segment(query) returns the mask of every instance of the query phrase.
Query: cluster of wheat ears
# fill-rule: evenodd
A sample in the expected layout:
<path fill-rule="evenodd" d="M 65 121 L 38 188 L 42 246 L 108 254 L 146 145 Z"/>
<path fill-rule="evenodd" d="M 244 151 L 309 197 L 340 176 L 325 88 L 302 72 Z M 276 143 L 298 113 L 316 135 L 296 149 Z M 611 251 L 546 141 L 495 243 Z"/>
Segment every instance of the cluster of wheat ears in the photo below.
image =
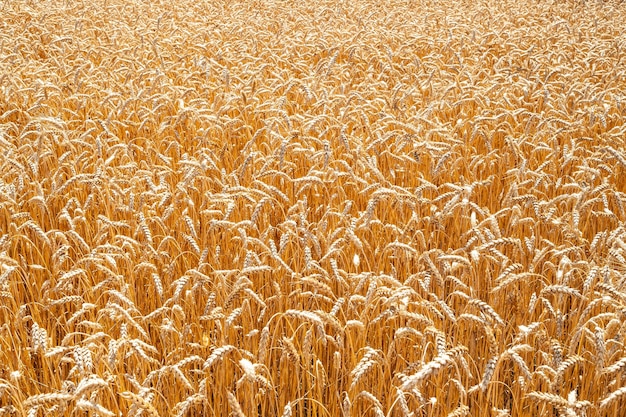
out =
<path fill-rule="evenodd" d="M 626 71 L 626 6 L 615 2 L 504 0 L 467 1 L 445 0 L 3 0 L 0 10 L 0 416 L 381 416 L 621 416 L 626 404 Z"/>

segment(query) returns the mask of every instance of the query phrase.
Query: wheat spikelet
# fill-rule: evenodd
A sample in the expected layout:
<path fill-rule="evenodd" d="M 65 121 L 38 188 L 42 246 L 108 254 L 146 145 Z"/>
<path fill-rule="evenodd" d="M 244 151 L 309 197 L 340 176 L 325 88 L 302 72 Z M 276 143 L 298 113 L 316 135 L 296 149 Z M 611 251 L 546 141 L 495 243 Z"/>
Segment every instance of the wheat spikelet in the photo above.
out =
<path fill-rule="evenodd" d="M 226 327 L 233 327 L 234 322 L 240 317 L 243 310 L 241 307 L 235 309 L 227 316 L 225 321 Z"/>
<path fill-rule="evenodd" d="M 605 408 L 609 406 L 620 399 L 623 395 L 626 395 L 626 387 L 622 387 L 614 391 L 608 396 L 602 400 L 599 404 L 601 408 Z"/>
<path fill-rule="evenodd" d="M 403 416 L 406 417 L 410 417 L 414 416 L 414 414 L 410 409 L 407 402 L 405 397 L 405 393 L 401 390 L 400 389 L 396 389 L 396 398 L 397 404 L 398 404 Z"/>
<path fill-rule="evenodd" d="M 80 248 L 83 254 L 87 254 L 90 250 L 89 246 L 83 238 L 83 237 L 79 235 L 76 231 L 72 230 L 69 230 L 64 233 L 69 236 L 69 240 L 71 241 Z"/>
<path fill-rule="evenodd" d="M 497 357 L 491 357 L 487 362 L 485 369 L 481 382 L 477 386 L 470 389 L 471 393 L 475 388 L 479 389 L 484 392 L 487 390 L 488 386 L 491 381 L 497 365 L 499 358 Z"/>
<path fill-rule="evenodd" d="M 203 369 L 210 368 L 216 361 L 220 360 L 228 353 L 238 349 L 234 346 L 230 345 L 226 345 L 219 348 L 216 348 L 207 359 L 203 365 Z"/>
<path fill-rule="evenodd" d="M 549 393 L 539 392 L 532 392 L 527 394 L 527 398 L 528 398 L 537 402 L 544 402 L 553 405 L 557 407 L 565 408 L 569 408 L 571 405 L 568 400 L 557 395 Z"/>
<path fill-rule="evenodd" d="M 39 240 L 43 242 L 46 246 L 50 246 L 50 241 L 48 237 L 41 227 L 38 224 L 31 220 L 29 220 L 22 225 L 21 228 L 26 228 L 31 230 Z"/>
<path fill-rule="evenodd" d="M 477 307 L 484 314 L 490 319 L 499 325 L 504 327 L 505 323 L 504 322 L 497 312 L 488 304 L 480 300 L 473 299 L 468 302 L 468 304 Z"/>
<path fill-rule="evenodd" d="M 105 312 L 115 319 L 121 317 L 125 319 L 125 323 L 131 325 L 145 340 L 149 340 L 150 338 L 148 334 L 138 322 L 132 317 L 128 311 L 118 304 L 114 302 L 109 301 L 104 309 L 100 311 Z"/>
<path fill-rule="evenodd" d="M 76 408 L 80 410 L 86 411 L 90 411 L 98 415 L 106 417 L 112 417 L 117 415 L 96 402 L 84 399 L 80 399 L 76 401 Z"/>
<path fill-rule="evenodd" d="M 37 407 L 44 405 L 58 403 L 66 403 L 74 399 L 74 395 L 70 394 L 56 393 L 51 393 L 47 394 L 39 394 L 28 397 L 24 402 L 24 406 L 31 409 Z"/>
<path fill-rule="evenodd" d="M 179 299 L 182 293 L 183 288 L 189 283 L 191 277 L 188 275 L 184 275 L 171 284 L 175 287 L 174 292 L 171 298 L 171 300 L 176 301 Z"/>
<path fill-rule="evenodd" d="M 159 417 L 159 413 L 150 402 L 141 396 L 129 391 L 119 393 L 120 397 L 125 399 L 131 402 L 152 417 Z"/>
<path fill-rule="evenodd" d="M 448 412 L 447 417 L 463 417 L 469 415 L 470 411 L 469 407 L 465 405 L 461 405 L 455 409 L 449 413 Z"/>
<path fill-rule="evenodd" d="M 173 375 L 186 389 L 190 391 L 194 391 L 193 385 L 191 383 L 181 370 L 179 366 L 175 365 L 176 366 L 170 366 L 168 369 Z"/>
<path fill-rule="evenodd" d="M 198 393 L 199 394 L 194 394 L 188 397 L 183 401 L 176 404 L 172 411 L 176 417 L 181 417 L 186 416 L 188 412 L 194 405 L 198 403 L 202 403 L 206 402 L 206 396 L 202 394 Z"/>
<path fill-rule="evenodd" d="M 546 294 L 564 294 L 569 295 L 573 297 L 578 298 L 582 297 L 579 291 L 574 288 L 569 287 L 565 285 L 551 285 L 543 288 L 539 296 Z"/>
<path fill-rule="evenodd" d="M 152 272 L 151 277 L 155 286 L 156 291 L 159 297 L 163 298 L 164 292 L 163 285 L 161 279 L 157 273 L 153 273 Z"/>
<path fill-rule="evenodd" d="M 603 369 L 603 373 L 612 374 L 618 372 L 623 369 L 626 365 L 626 357 L 622 357 L 617 361 L 610 366 L 606 367 Z"/>
<path fill-rule="evenodd" d="M 362 391 L 356 396 L 355 400 L 359 398 L 364 398 L 371 402 L 373 404 L 374 408 L 374 414 L 378 417 L 384 417 L 385 415 L 383 411 L 383 407 L 381 402 L 373 394 L 368 391 Z"/>
<path fill-rule="evenodd" d="M 320 327 L 323 327 L 323 323 L 319 316 L 316 313 L 312 312 L 297 310 L 293 310 L 291 309 L 284 312 L 287 317 L 294 317 L 299 318 L 312 323 Z"/>
<path fill-rule="evenodd" d="M 300 355 L 298 350 L 291 339 L 283 337 L 281 342 L 282 346 L 282 352 L 283 350 L 282 356 L 287 358 L 291 362 L 298 364 L 300 361 Z"/>
<path fill-rule="evenodd" d="M 150 356 L 144 351 L 149 350 L 155 353 L 158 352 L 155 348 L 137 339 L 128 339 L 127 342 L 131 348 L 140 358 L 149 363 L 157 363 L 159 362 Z"/>
<path fill-rule="evenodd" d="M 48 336 L 46 330 L 42 328 L 35 322 L 34 322 L 31 328 L 32 351 L 35 353 L 41 353 L 45 354 L 48 348 Z"/>
<path fill-rule="evenodd" d="M 261 330 L 261 334 L 259 342 L 258 356 L 258 360 L 260 363 L 264 363 L 267 355 L 270 331 L 268 326 L 266 326 Z"/>
<path fill-rule="evenodd" d="M 378 362 L 378 352 L 370 347 L 366 347 L 365 350 L 366 350 L 363 356 L 351 373 L 352 380 L 350 388 L 353 389 L 363 376 L 367 374 L 370 369 Z"/>
<path fill-rule="evenodd" d="M 107 382 L 95 375 L 91 375 L 82 379 L 77 386 L 73 394 L 75 398 L 85 398 L 87 394 L 90 394 L 94 391 L 98 391 L 108 386 Z"/>
<path fill-rule="evenodd" d="M 418 372 L 407 378 L 405 382 L 402 384 L 401 388 L 404 392 L 410 390 L 416 385 L 429 376 L 438 372 L 442 368 L 452 362 L 452 356 L 447 353 L 436 357 L 431 361 L 424 365 Z"/>
<path fill-rule="evenodd" d="M 73 354 L 75 365 L 79 373 L 84 374 L 90 374 L 93 368 L 93 364 L 91 352 L 89 349 L 82 347 L 76 347 Z"/>
<path fill-rule="evenodd" d="M 293 412 L 291 404 L 286 404 L 281 415 L 281 417 L 291 417 L 293 414 Z"/>
<path fill-rule="evenodd" d="M 245 415 L 242 410 L 240 405 L 239 402 L 236 397 L 232 392 L 228 391 L 227 393 L 228 403 L 230 407 L 232 412 L 235 416 L 236 417 L 245 417 Z"/>

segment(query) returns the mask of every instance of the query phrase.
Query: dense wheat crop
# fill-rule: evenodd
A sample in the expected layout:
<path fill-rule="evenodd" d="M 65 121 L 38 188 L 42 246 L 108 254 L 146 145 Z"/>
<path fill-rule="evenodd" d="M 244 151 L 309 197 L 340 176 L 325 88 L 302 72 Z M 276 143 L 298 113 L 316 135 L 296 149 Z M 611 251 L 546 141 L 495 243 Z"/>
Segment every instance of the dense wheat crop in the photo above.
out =
<path fill-rule="evenodd" d="M 626 405 L 626 50 L 626 6 L 615 2 L 503 0 L 470 1 L 386 0 L 149 1 L 137 0 L 3 0 L 0 8 L 0 414 L 26 416 L 449 416 L 623 416 Z"/>

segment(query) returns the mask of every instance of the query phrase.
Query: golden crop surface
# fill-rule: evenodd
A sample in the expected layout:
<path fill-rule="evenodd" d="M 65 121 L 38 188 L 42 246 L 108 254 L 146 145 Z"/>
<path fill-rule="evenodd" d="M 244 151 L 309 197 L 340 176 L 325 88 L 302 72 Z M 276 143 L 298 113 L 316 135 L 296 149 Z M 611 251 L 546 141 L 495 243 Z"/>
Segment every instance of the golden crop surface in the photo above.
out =
<path fill-rule="evenodd" d="M 587 1 L 272 0 L 260 1 L 156 0 L 3 0 L 0 9 L 0 416 L 287 416 L 302 417 L 623 416 L 626 405 L 626 57 L 626 3 Z"/>

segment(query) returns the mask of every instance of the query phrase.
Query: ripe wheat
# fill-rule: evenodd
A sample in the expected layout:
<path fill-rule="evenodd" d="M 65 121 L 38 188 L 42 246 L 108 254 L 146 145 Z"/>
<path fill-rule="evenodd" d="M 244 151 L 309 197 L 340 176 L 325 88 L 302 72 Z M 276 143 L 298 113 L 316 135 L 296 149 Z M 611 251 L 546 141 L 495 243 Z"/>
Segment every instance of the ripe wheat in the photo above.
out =
<path fill-rule="evenodd" d="M 4 2 L 0 22 L 0 370 L 0 414 L 38 415 L 315 416 L 619 416 L 626 403 L 623 315 L 626 310 L 626 157 L 623 53 L 626 10 L 621 1 L 453 1 L 410 0 L 118 1 L 16 1 Z"/>

